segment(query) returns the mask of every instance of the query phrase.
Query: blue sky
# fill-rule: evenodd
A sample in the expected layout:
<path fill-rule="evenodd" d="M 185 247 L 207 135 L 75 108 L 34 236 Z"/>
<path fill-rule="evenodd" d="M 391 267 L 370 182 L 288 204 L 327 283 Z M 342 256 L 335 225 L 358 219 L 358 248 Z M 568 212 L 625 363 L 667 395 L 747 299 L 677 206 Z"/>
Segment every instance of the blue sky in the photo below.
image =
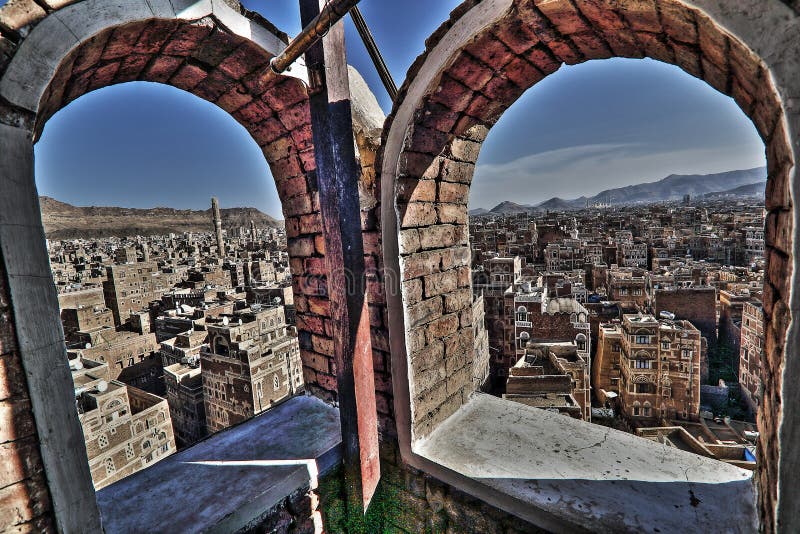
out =
<path fill-rule="evenodd" d="M 490 207 L 505 199 L 531 204 L 554 196 L 573 197 L 600 191 L 606 187 L 659 179 L 671 173 L 712 172 L 763 165 L 763 148 L 752 126 L 731 100 L 675 68 L 652 61 L 606 60 L 562 69 L 527 92 L 503 117 L 484 144 L 472 190 L 471 207 Z M 220 109 L 196 97 L 167 86 L 137 82 L 90 93 L 58 112 L 48 123 L 36 148 L 37 183 L 40 193 L 78 205 L 119 205 L 133 207 L 172 206 L 178 208 L 206 208 L 212 195 L 218 196 L 222 206 L 253 206 L 280 217 L 280 204 L 261 152 L 245 130 Z M 424 41 L 458 3 L 453 0 L 388 2 L 380 0 L 364 0 L 360 6 L 399 86 L 409 66 L 424 47 Z M 297 0 L 247 0 L 243 2 L 292 35 L 300 29 Z M 387 113 L 392 106 L 349 19 L 346 36 L 350 63 L 361 71 Z"/>

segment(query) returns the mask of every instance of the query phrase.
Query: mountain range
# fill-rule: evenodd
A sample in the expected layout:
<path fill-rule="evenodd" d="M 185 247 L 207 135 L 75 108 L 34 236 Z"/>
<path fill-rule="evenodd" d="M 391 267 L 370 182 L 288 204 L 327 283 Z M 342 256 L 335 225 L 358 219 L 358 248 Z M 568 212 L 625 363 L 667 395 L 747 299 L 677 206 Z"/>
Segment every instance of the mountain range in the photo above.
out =
<path fill-rule="evenodd" d="M 470 215 L 476 216 L 492 214 L 505 215 L 520 213 L 533 213 L 549 211 L 570 211 L 598 205 L 620 206 L 682 200 L 685 195 L 710 199 L 764 196 L 766 177 L 766 167 L 753 168 L 706 175 L 671 175 L 658 181 L 605 190 L 591 197 L 582 196 L 575 199 L 564 199 L 555 197 L 535 205 L 521 204 L 509 201 L 501 202 L 490 210 L 481 208 L 470 210 Z"/>
<path fill-rule="evenodd" d="M 160 235 L 172 233 L 195 232 L 211 232 L 213 229 L 210 209 L 204 210 L 180 210 L 162 207 L 146 209 L 115 207 L 78 207 L 42 195 L 39 200 L 46 236 L 51 239 L 95 238 L 115 236 L 119 237 L 139 235 Z M 283 223 L 254 208 L 246 207 L 220 209 L 224 229 L 230 230 L 242 227 L 249 228 L 250 221 L 254 221 L 258 227 L 280 227 Z"/>

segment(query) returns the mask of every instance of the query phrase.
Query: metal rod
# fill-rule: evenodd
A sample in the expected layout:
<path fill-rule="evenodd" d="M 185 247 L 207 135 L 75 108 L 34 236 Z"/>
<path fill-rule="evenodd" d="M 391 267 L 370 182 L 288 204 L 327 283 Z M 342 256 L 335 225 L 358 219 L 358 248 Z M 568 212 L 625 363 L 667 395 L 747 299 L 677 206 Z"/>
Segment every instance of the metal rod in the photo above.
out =
<path fill-rule="evenodd" d="M 369 28 L 358 6 L 353 6 L 350 11 L 350 15 L 356 27 L 379 75 L 382 81 L 384 86 L 392 101 L 396 100 L 398 89 L 384 60 Z"/>
<path fill-rule="evenodd" d="M 320 12 L 287 46 L 282 53 L 272 58 L 270 62 L 270 68 L 265 77 L 265 81 L 283 72 L 321 38 L 325 36 L 332 26 L 341 20 L 360 0 L 330 0 Z"/>

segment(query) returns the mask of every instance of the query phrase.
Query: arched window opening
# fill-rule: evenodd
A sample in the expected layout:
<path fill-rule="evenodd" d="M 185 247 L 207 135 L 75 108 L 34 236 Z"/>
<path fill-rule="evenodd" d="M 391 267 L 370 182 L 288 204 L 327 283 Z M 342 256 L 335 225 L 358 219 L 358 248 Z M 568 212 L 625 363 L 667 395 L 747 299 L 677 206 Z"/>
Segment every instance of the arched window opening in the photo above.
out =
<path fill-rule="evenodd" d="M 142 462 L 127 453 L 124 466 L 93 481 L 99 489 L 236 422 L 240 422 L 303 390 L 302 380 L 288 391 L 276 391 L 254 403 L 249 388 L 226 387 L 232 376 L 246 380 L 257 379 L 259 367 L 277 367 L 292 376 L 303 377 L 297 334 L 279 328 L 293 300 L 283 301 L 292 286 L 287 236 L 282 217 L 283 206 L 268 164 L 274 159 L 249 130 L 222 109 L 186 91 L 160 83 L 132 82 L 99 89 L 81 96 L 49 118 L 36 145 L 36 176 L 53 277 L 57 288 L 67 346 L 73 364 L 76 387 L 88 379 L 107 383 L 90 391 L 107 410 L 121 410 L 113 420 L 115 425 L 130 425 L 134 435 L 145 432 L 159 440 L 158 450 Z M 130 445 L 118 440 L 135 440 L 127 432 L 102 433 L 99 449 Z M 276 343 L 294 345 L 293 358 L 285 358 L 266 349 Z M 213 387 L 213 394 L 194 395 L 198 383 Z M 121 367 L 107 365 L 102 359 L 122 362 Z M 109 403 L 101 403 L 104 395 L 116 395 Z M 273 295 L 281 295 L 280 304 L 273 302 Z"/>

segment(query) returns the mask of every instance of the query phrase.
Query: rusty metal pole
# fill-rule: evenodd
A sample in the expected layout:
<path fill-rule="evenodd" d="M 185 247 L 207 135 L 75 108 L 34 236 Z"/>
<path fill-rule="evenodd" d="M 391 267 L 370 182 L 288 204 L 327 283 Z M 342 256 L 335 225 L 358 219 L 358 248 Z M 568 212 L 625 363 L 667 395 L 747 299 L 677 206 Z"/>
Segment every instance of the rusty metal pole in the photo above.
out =
<path fill-rule="evenodd" d="M 360 170 L 355 154 L 349 84 L 344 38 L 344 24 L 339 22 L 332 25 L 322 39 L 311 46 L 305 54 L 310 83 L 309 87 L 312 129 L 328 279 L 327 284 L 331 310 L 331 319 L 344 456 L 344 470 L 348 509 L 354 515 L 364 513 L 376 489 L 380 476 L 375 393 L 359 196 L 358 186 Z M 301 19 L 306 27 L 319 18 L 321 7 L 328 8 L 325 0 L 300 0 Z"/>

